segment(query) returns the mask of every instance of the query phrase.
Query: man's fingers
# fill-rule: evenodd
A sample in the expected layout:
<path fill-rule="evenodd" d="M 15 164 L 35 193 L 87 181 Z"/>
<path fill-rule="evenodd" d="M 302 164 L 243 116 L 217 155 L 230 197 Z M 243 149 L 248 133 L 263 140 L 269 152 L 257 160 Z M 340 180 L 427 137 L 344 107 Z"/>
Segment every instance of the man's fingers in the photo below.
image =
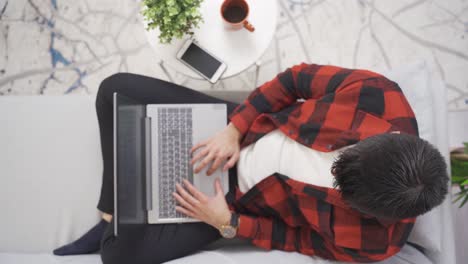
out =
<path fill-rule="evenodd" d="M 176 187 L 182 198 L 188 203 L 192 206 L 196 206 L 201 202 L 196 199 L 190 194 L 186 191 L 185 190 L 180 184 L 176 183 Z"/>
<path fill-rule="evenodd" d="M 207 175 L 211 175 L 219 166 L 221 163 L 225 158 L 221 157 L 223 156 L 218 156 L 215 160 L 210 168 L 207 172 Z"/>
<path fill-rule="evenodd" d="M 178 193 L 174 192 L 173 195 L 176 199 L 180 205 L 181 205 L 185 208 L 191 211 L 195 211 L 193 207 L 181 197 Z"/>
<path fill-rule="evenodd" d="M 197 154 L 190 162 L 190 165 L 193 166 L 195 162 L 201 158 L 202 157 L 206 155 L 209 151 L 210 150 L 206 148 L 204 149 L 198 153 Z"/>
<path fill-rule="evenodd" d="M 220 178 L 216 178 L 215 183 L 215 194 L 218 195 L 223 195 L 224 197 L 224 191 L 223 191 L 221 183 Z"/>
<path fill-rule="evenodd" d="M 187 210 L 182 207 L 178 206 L 176 206 L 176 210 L 181 212 L 188 216 L 193 217 L 191 218 L 195 218 L 195 214 L 190 211 Z"/>
<path fill-rule="evenodd" d="M 212 160 L 213 156 L 213 153 L 212 155 L 211 153 L 207 155 L 195 170 L 194 172 L 197 173 L 202 169 Z"/>
<path fill-rule="evenodd" d="M 196 187 L 191 184 L 188 180 L 184 179 L 183 181 L 185 186 L 196 199 L 200 201 L 203 201 L 207 199 L 206 195 L 198 190 Z"/>
<path fill-rule="evenodd" d="M 239 157 L 239 152 L 236 152 L 235 154 L 231 156 L 231 157 L 226 163 L 223 168 L 223 171 L 225 171 L 229 169 L 230 168 L 232 168 L 238 159 Z"/>
<path fill-rule="evenodd" d="M 191 147 L 193 148 L 190 149 L 190 153 L 193 153 L 195 150 L 204 145 L 209 141 L 207 140 L 203 140 L 205 141 L 202 141 Z"/>

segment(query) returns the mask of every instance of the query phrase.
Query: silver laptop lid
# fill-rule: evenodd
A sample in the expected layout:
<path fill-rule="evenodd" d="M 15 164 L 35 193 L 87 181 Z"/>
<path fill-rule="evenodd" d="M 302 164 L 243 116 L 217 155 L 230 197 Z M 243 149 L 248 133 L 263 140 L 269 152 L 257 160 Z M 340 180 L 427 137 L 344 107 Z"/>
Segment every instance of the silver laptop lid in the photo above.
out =
<path fill-rule="evenodd" d="M 146 115 L 146 106 L 143 104 L 117 93 L 113 93 L 114 135 L 114 217 L 114 234 L 118 236 L 118 227 L 122 224 L 129 224 L 146 223 L 147 219 L 146 207 L 145 203 L 147 199 L 142 199 L 146 193 L 144 189 L 145 183 L 145 151 L 144 147 L 145 143 L 144 130 L 144 119 Z"/>

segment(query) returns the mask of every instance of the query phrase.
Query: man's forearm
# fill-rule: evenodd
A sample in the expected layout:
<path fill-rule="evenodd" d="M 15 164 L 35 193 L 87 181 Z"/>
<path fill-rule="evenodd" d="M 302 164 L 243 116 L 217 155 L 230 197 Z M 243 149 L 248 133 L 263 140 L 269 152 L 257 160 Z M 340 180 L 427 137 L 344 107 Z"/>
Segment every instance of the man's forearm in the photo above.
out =
<path fill-rule="evenodd" d="M 229 120 L 234 123 L 241 134 L 245 134 L 257 116 L 263 113 L 272 113 L 277 112 L 297 102 L 297 99 L 316 99 L 320 98 L 326 93 L 329 86 L 324 80 L 330 80 L 330 78 L 339 73 L 342 68 L 334 66 L 301 63 L 293 66 L 280 73 L 274 78 L 255 89 L 249 95 L 241 104 L 237 106 L 229 116 Z M 311 80 L 317 80 L 313 84 Z"/>

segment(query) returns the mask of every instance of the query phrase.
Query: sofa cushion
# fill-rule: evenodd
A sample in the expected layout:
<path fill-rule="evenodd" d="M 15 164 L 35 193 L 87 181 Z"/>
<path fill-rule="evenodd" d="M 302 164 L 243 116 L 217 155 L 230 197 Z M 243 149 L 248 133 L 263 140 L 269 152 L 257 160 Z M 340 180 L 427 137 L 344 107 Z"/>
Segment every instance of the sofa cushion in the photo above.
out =
<path fill-rule="evenodd" d="M 316 257 L 312 257 L 295 252 L 288 252 L 277 250 L 268 251 L 247 245 L 231 245 L 216 249 L 198 251 L 192 254 L 170 261 L 164 263 L 169 264 L 196 264 L 219 263 L 244 264 L 264 263 L 275 264 L 291 263 L 298 264 L 341 264 L 338 262 L 328 261 Z M 0 253 L 0 263 L 5 264 L 22 264 L 26 263 L 43 264 L 101 264 L 100 256 L 96 254 L 61 257 L 42 253 L 38 254 L 4 253 Z M 377 264 L 433 264 L 430 260 L 420 252 L 411 246 L 407 245 L 395 256 Z"/>

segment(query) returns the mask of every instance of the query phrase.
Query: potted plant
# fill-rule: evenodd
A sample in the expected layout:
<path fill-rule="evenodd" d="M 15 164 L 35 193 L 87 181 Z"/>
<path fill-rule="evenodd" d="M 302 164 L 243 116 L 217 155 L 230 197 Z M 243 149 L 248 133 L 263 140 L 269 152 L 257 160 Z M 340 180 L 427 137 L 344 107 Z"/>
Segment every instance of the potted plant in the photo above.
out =
<path fill-rule="evenodd" d="M 454 202 L 461 201 L 459 207 L 461 207 L 468 202 L 468 142 L 464 142 L 465 147 L 455 149 L 455 150 L 451 151 L 450 157 L 451 161 L 452 183 L 459 186 L 460 191 L 454 195 L 455 197 Z"/>
<path fill-rule="evenodd" d="M 155 29 L 158 28 L 160 33 L 159 36 L 160 43 L 170 43 L 174 37 L 180 39 L 186 34 L 193 35 L 193 28 L 199 26 L 203 19 L 200 13 L 199 8 L 203 0 L 142 0 L 143 7 L 141 12 L 147 21 L 147 30 Z"/>

